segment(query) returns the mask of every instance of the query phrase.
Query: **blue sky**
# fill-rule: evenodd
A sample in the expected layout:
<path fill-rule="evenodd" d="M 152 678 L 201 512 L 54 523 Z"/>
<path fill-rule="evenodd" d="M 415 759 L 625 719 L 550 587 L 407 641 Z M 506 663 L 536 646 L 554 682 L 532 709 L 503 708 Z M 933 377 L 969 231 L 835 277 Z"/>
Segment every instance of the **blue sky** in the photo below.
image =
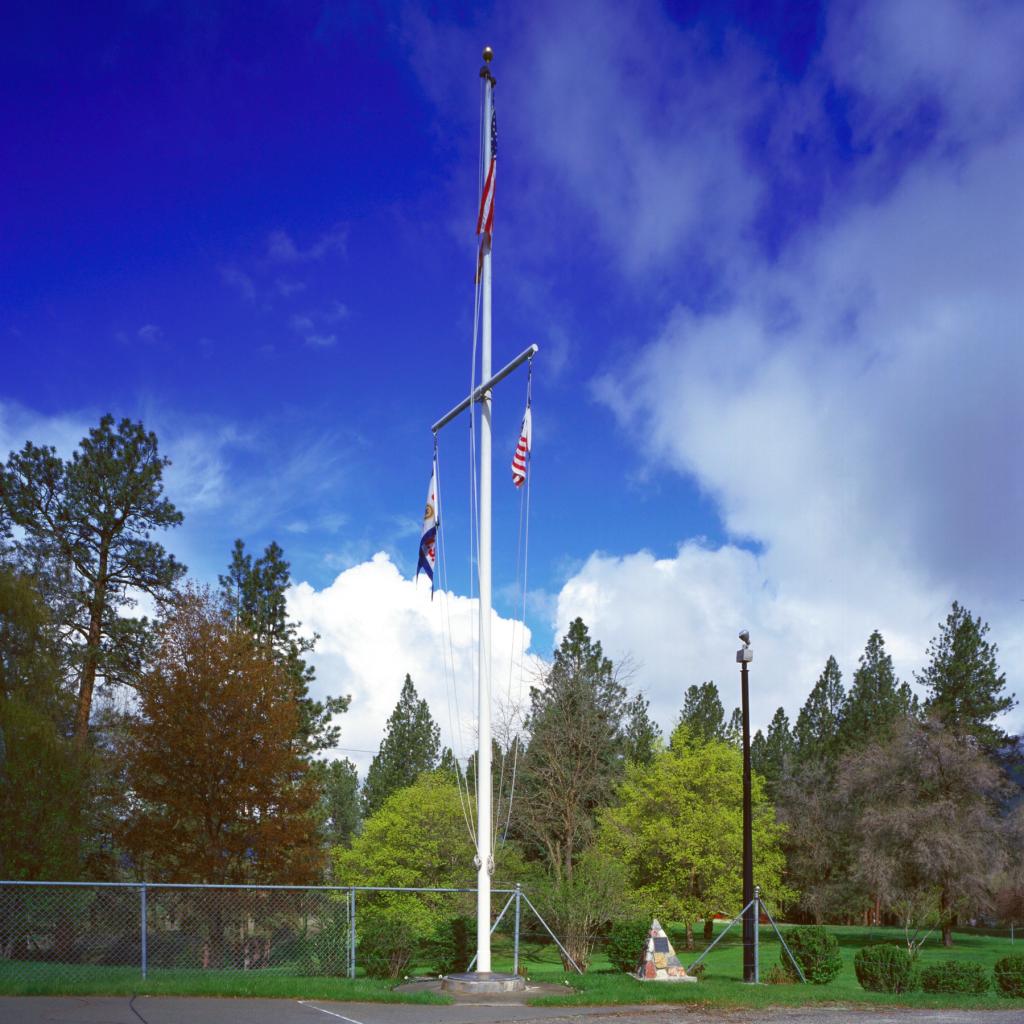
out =
<path fill-rule="evenodd" d="M 908 679 L 953 597 L 990 621 L 1011 683 L 1024 646 L 1022 413 L 1012 385 L 1022 377 L 1020 243 L 1024 184 L 1024 16 L 1015 3 L 780 3 L 338 4 L 35 4 L 10 14 L 0 50 L 7 77 L 2 225 L 0 439 L 8 450 L 29 438 L 68 449 L 105 410 L 145 420 L 174 462 L 167 486 L 187 522 L 168 542 L 200 579 L 214 580 L 237 535 L 256 549 L 276 538 L 294 565 L 296 613 L 321 633 L 321 686 L 355 695 L 345 742 L 371 749 L 407 669 L 440 709 L 453 694 L 438 665 L 438 610 L 409 585 L 430 455 L 429 424 L 467 390 L 471 357 L 480 47 L 494 45 L 500 144 L 494 256 L 495 365 L 537 342 L 528 623 L 534 654 L 546 655 L 569 619 L 580 613 L 616 657 L 630 652 L 659 718 L 668 725 L 686 686 L 710 677 L 731 686 L 734 633 L 751 626 L 763 681 L 753 701 L 759 722 L 783 703 L 793 716 L 831 651 L 849 676 L 871 628 L 880 628 Z M 516 496 L 506 472 L 526 394 L 522 374 L 501 385 L 495 411 L 497 658 L 513 647 Z M 468 622 L 466 429 L 457 425 L 441 435 L 450 583 Z"/>

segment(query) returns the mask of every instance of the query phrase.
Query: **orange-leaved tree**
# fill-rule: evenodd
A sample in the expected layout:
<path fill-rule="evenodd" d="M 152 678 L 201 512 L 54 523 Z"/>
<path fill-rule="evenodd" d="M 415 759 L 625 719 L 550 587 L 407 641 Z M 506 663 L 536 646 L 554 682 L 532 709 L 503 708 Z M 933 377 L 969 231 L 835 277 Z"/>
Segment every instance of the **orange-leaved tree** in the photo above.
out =
<path fill-rule="evenodd" d="M 318 794 L 301 737 L 300 712 L 287 671 L 273 653 L 234 623 L 227 609 L 206 590 L 186 589 L 159 621 L 157 655 L 138 688 L 139 703 L 124 745 L 131 812 L 122 830 L 122 841 L 146 880 L 219 883 L 306 883 L 320 879 L 324 862 L 317 818 Z"/>

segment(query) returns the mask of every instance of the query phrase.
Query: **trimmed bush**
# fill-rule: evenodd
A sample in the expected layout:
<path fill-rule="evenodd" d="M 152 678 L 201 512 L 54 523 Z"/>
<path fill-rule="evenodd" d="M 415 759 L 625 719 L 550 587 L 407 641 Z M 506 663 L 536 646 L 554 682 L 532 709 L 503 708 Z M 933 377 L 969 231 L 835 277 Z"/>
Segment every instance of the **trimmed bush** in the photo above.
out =
<path fill-rule="evenodd" d="M 605 950 L 609 960 L 619 970 L 631 973 L 636 971 L 644 951 L 650 928 L 650 921 L 646 919 L 616 921 L 611 928 L 606 943 Z"/>
<path fill-rule="evenodd" d="M 786 936 L 786 943 L 802 969 L 806 981 L 813 984 L 825 984 L 832 981 L 842 969 L 842 959 L 836 937 L 828 930 L 819 926 L 801 926 L 790 930 Z M 780 961 L 783 969 L 795 979 L 799 976 L 786 952 L 784 948 L 780 952 Z"/>
<path fill-rule="evenodd" d="M 982 994 L 989 989 L 989 979 L 985 966 L 976 962 L 951 960 L 932 964 L 921 971 L 921 983 L 923 990 L 928 993 L 955 993 Z"/>
<path fill-rule="evenodd" d="M 911 991 L 917 987 L 917 974 L 910 956 L 905 948 L 891 944 L 877 944 L 864 947 L 856 954 L 854 963 L 857 980 L 865 990 L 889 993 L 899 993 Z"/>
<path fill-rule="evenodd" d="M 997 961 L 994 968 L 994 982 L 997 993 L 1002 996 L 1024 998 L 1024 955 L 1017 954 L 1004 957 Z"/>

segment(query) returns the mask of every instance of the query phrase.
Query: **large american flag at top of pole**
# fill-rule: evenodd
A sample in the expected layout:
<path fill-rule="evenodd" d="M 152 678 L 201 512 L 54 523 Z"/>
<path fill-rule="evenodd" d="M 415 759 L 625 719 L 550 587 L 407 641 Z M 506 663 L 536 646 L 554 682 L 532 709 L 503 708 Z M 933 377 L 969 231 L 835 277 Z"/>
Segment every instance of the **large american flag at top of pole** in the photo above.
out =
<path fill-rule="evenodd" d="M 494 200 L 497 146 L 496 112 L 492 95 L 490 134 L 490 159 L 482 189 L 476 229 L 476 233 L 480 240 L 477 270 L 477 280 L 479 281 L 485 253 L 490 250 L 494 219 Z"/>

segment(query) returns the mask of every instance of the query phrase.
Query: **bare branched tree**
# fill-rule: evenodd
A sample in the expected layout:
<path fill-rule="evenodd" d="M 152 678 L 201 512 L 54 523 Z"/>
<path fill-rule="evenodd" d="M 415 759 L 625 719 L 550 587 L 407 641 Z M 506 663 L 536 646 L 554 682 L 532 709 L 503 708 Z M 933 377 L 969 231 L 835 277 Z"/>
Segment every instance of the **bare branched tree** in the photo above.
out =
<path fill-rule="evenodd" d="M 890 909 L 913 907 L 920 917 L 931 904 L 942 929 L 944 946 L 952 946 L 952 928 L 960 914 L 991 909 L 996 880 L 1006 861 L 1005 828 L 997 807 L 1007 785 L 1004 775 L 970 738 L 958 737 L 935 719 L 919 721 L 909 718 L 897 724 L 890 739 L 872 744 L 842 761 L 837 779 L 838 797 L 858 815 L 853 875 L 868 891 L 875 892 Z"/>

